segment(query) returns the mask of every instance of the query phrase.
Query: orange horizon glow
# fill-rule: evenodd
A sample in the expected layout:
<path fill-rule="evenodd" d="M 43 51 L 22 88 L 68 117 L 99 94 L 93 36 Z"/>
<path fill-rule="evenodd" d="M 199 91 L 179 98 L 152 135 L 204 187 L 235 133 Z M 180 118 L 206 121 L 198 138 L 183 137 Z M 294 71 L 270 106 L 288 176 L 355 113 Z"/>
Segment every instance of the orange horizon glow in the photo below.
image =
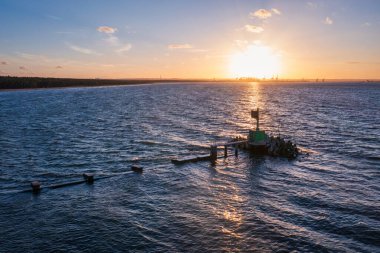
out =
<path fill-rule="evenodd" d="M 95 3 L 68 0 L 60 2 L 25 4 L 13 0 L 0 8 L 0 18 L 4 25 L 0 27 L 0 75 L 67 78 L 137 79 L 226 79 L 230 78 L 327 79 L 380 79 L 380 38 L 378 16 L 380 4 L 369 1 L 361 1 L 356 4 L 342 2 L 333 4 L 328 1 L 268 1 L 264 5 L 263 1 L 169 1 L 165 2 L 149 1 L 144 5 L 131 1 L 119 1 L 118 4 L 110 5 L 102 1 Z M 77 10 L 87 10 L 78 16 Z M 158 12 L 160 16 L 146 15 Z"/>

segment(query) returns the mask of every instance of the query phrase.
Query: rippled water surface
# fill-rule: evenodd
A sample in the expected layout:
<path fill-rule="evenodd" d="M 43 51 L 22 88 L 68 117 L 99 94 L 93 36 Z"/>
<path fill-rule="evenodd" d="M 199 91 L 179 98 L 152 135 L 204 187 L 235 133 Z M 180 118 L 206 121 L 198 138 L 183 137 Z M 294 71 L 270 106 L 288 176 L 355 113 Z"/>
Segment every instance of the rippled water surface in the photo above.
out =
<path fill-rule="evenodd" d="M 259 84 L 255 83 L 205 83 L 183 84 L 179 83 L 116 87 L 80 88 L 0 92 L 0 252 L 206 252 L 270 252 L 274 251 L 325 252 L 380 252 L 380 85 L 360 83 Z M 261 127 L 271 133 L 289 137 L 308 153 L 293 161 L 280 158 L 260 157 L 241 151 L 238 157 L 220 158 L 214 166 L 207 161 L 179 166 L 171 164 L 170 159 L 191 154 L 206 154 L 210 144 L 238 135 L 245 135 L 254 124 L 250 116 L 250 110 L 257 107 L 261 109 Z M 79 180 L 83 172 L 92 172 L 96 176 L 115 175 L 109 178 L 96 181 L 93 185 L 82 184 L 58 189 L 44 190 L 38 195 L 22 192 L 34 180 L 40 180 L 44 186 Z M 133 163 L 144 166 L 144 174 L 127 173 Z"/>

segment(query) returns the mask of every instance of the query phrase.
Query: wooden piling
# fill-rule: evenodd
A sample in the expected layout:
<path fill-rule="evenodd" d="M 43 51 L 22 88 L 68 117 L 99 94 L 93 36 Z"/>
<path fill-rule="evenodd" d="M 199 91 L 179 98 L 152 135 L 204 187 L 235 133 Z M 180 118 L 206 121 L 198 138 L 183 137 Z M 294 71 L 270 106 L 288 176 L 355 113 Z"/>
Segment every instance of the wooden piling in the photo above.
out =
<path fill-rule="evenodd" d="M 211 145 L 210 148 L 210 158 L 212 161 L 216 161 L 217 159 L 217 146 L 215 145 Z"/>
<path fill-rule="evenodd" d="M 225 145 L 224 148 L 224 157 L 226 158 L 228 156 L 227 149 L 227 145 Z"/>

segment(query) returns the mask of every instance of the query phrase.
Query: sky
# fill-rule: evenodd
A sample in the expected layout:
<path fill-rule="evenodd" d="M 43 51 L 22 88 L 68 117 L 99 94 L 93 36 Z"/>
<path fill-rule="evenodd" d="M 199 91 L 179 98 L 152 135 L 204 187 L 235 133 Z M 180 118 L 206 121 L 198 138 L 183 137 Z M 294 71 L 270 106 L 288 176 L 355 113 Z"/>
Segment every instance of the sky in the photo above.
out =
<path fill-rule="evenodd" d="M 0 75 L 87 78 L 234 78 L 238 77 L 281 78 L 371 79 L 380 79 L 380 0 L 311 0 L 307 1 L 295 0 L 143 0 L 136 1 L 120 0 L 67 0 L 63 1 L 41 0 L 0 0 Z"/>

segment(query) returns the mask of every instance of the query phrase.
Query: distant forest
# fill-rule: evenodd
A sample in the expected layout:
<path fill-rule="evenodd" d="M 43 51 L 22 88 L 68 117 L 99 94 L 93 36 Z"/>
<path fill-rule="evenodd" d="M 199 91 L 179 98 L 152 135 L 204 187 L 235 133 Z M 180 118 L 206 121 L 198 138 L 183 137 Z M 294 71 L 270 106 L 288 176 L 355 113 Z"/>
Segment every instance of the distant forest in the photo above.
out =
<path fill-rule="evenodd" d="M 74 87 L 87 87 L 102 86 L 123 85 L 140 84 L 162 82 L 174 82 L 177 80 L 166 80 L 134 79 L 123 80 L 121 79 L 82 79 L 60 78 L 52 78 L 30 77 L 20 77 L 4 76 L 0 76 L 0 90 L 9 89 L 24 89 L 47 88 Z"/>

